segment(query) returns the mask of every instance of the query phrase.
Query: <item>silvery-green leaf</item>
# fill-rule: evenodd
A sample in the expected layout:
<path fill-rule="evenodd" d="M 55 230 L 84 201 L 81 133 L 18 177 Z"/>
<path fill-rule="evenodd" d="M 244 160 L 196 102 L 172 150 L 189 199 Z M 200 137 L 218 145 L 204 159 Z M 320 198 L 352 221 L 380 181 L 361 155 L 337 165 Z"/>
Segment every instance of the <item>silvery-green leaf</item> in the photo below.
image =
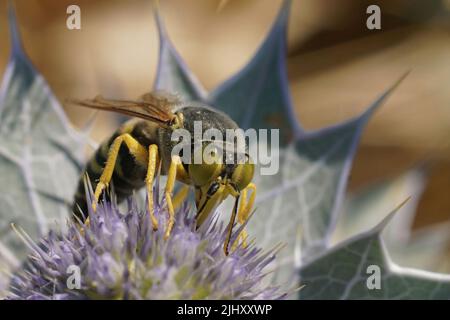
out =
<path fill-rule="evenodd" d="M 56 221 L 64 226 L 64 219 L 69 211 L 64 201 L 71 202 L 80 170 L 78 159 L 82 154 L 83 138 L 71 128 L 60 105 L 56 100 L 42 76 L 35 70 L 22 48 L 13 10 L 9 12 L 12 43 L 12 54 L 4 76 L 0 94 L 0 175 L 2 179 L 0 186 L 0 240 L 2 247 L 20 258 L 24 257 L 26 251 L 24 245 L 10 227 L 11 223 L 21 226 L 33 239 L 46 233 Z"/>
<path fill-rule="evenodd" d="M 295 116 L 289 91 L 286 63 L 286 33 L 291 1 L 285 0 L 274 24 L 266 38 L 251 60 L 236 74 L 212 91 L 208 99 L 210 103 L 231 116 L 238 124 L 243 129 L 251 128 L 280 129 L 280 144 L 284 146 L 295 137 L 301 135 L 303 131 Z"/>
<path fill-rule="evenodd" d="M 322 254 L 303 266 L 300 271 L 301 284 L 305 285 L 299 294 L 300 299 L 446 299 L 450 298 L 450 275 L 430 272 L 414 269 L 401 267 L 391 261 L 380 234 L 398 208 L 374 228 L 350 239 Z"/>
<path fill-rule="evenodd" d="M 158 11 L 155 9 L 155 19 L 157 23 L 160 44 L 158 68 L 154 88 L 157 90 L 162 90 L 180 95 L 182 99 L 187 101 L 196 100 L 203 100 L 206 95 L 206 93 L 200 83 L 188 68 L 178 53 L 173 46 L 168 36 L 161 18 Z"/>
<path fill-rule="evenodd" d="M 405 205 L 401 212 L 395 216 L 383 234 L 385 240 L 387 245 L 400 242 L 404 244 L 410 239 L 410 235 L 412 230 L 412 226 L 418 204 L 427 180 L 426 173 L 423 168 L 415 168 L 397 177 L 388 179 L 369 186 L 355 192 L 347 196 L 341 211 L 342 213 L 333 236 L 333 243 L 339 242 L 370 228 L 374 225 L 382 218 L 381 212 L 387 212 L 397 203 L 406 198 L 410 197 L 410 200 Z"/>
<path fill-rule="evenodd" d="M 439 223 L 439 224 L 423 227 L 412 232 L 408 242 L 401 241 L 395 242 L 390 241 L 386 246 L 393 260 L 404 266 L 437 272 L 450 272 L 448 257 L 448 248 L 450 240 L 450 223 Z M 383 239 L 387 238 L 383 232 Z"/>
<path fill-rule="evenodd" d="M 411 198 L 399 213 L 395 215 L 382 234 L 384 242 L 394 261 L 404 266 L 418 268 L 431 271 L 437 271 L 441 268 L 446 249 L 450 238 L 449 226 L 445 224 L 427 227 L 413 231 L 412 226 L 418 204 L 427 180 L 425 171 L 423 167 L 412 169 L 400 176 L 371 185 L 348 196 L 343 207 L 341 216 L 333 236 L 333 243 L 336 244 L 368 229 L 382 218 L 380 212 L 386 212 L 395 204 L 408 197 Z"/>
<path fill-rule="evenodd" d="M 249 232 L 258 237 L 258 241 L 265 245 L 280 242 L 287 243 L 287 248 L 281 252 L 282 258 L 277 260 L 279 264 L 275 275 L 281 280 L 292 281 L 294 267 L 320 253 L 329 246 L 332 233 L 336 224 L 342 198 L 345 192 L 347 178 L 361 133 L 371 115 L 382 103 L 400 82 L 400 80 L 384 93 L 361 115 L 354 119 L 336 126 L 302 135 L 295 143 L 281 152 L 280 161 L 280 173 L 275 176 L 258 176 L 256 182 L 258 189 L 255 218 L 249 223 Z"/>

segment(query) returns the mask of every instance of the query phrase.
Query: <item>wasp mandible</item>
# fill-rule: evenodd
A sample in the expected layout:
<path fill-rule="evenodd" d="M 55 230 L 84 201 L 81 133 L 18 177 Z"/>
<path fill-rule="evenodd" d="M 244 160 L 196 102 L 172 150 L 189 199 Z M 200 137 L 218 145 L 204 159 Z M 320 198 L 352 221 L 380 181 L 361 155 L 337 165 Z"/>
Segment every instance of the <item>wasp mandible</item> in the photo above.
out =
<path fill-rule="evenodd" d="M 136 190 L 145 186 L 147 191 L 148 210 L 154 231 L 158 229 L 158 221 L 154 215 L 153 196 L 153 183 L 158 172 L 167 176 L 165 191 L 168 215 L 167 225 L 164 233 L 165 240 L 169 237 L 175 221 L 174 211 L 186 196 L 190 188 L 194 189 L 197 212 L 196 217 L 197 227 L 201 225 L 213 210 L 228 196 L 233 196 L 235 200 L 227 231 L 227 237 L 224 244 L 224 252 L 228 255 L 232 230 L 236 219 L 242 224 L 247 220 L 255 199 L 256 187 L 252 182 L 254 171 L 254 164 L 248 153 L 248 143 L 245 141 L 245 153 L 243 161 L 236 161 L 230 164 L 226 157 L 240 158 L 228 152 L 211 153 L 216 156 L 215 161 L 198 163 L 187 161 L 179 154 L 173 154 L 174 147 L 178 142 L 172 140 L 172 133 L 178 129 L 185 129 L 191 134 L 192 158 L 197 150 L 192 146 L 201 145 L 200 152 L 210 144 L 217 145 L 218 141 L 196 140 L 194 132 L 194 123 L 199 120 L 202 124 L 202 130 L 217 129 L 225 136 L 227 129 L 239 129 L 236 123 L 227 115 L 204 104 L 195 102 L 184 103 L 176 96 L 160 92 L 146 93 L 138 100 L 118 100 L 106 99 L 101 96 L 84 100 L 72 99 L 68 101 L 80 106 L 119 113 L 134 117 L 127 121 L 108 139 L 102 143 L 88 162 L 80 179 L 73 206 L 73 212 L 82 219 L 87 210 L 83 177 L 87 175 L 95 191 L 92 206 L 95 212 L 97 203 L 101 200 L 107 187 L 113 185 L 118 202 L 124 200 Z M 178 194 L 173 196 L 175 180 L 185 185 Z M 251 194 L 247 201 L 247 194 L 250 190 Z"/>

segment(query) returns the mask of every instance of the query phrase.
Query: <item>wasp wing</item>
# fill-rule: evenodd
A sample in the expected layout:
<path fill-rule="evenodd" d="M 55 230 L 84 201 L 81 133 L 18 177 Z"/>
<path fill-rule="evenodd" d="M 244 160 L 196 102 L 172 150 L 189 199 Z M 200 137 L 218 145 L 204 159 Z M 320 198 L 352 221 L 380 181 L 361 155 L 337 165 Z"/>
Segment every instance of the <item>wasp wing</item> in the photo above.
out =
<path fill-rule="evenodd" d="M 142 95 L 141 98 L 142 101 L 157 105 L 158 105 L 164 108 L 168 108 L 172 109 L 182 104 L 181 100 L 179 96 L 162 90 L 158 90 L 150 92 L 149 92 Z"/>
<path fill-rule="evenodd" d="M 170 124 L 175 117 L 174 112 L 175 107 L 181 102 L 174 96 L 158 93 L 146 93 L 141 98 L 141 100 L 123 100 L 107 99 L 99 95 L 93 99 L 84 99 L 86 100 L 72 99 L 68 100 L 68 102 L 81 106 L 101 110 L 115 112 L 164 124 Z"/>

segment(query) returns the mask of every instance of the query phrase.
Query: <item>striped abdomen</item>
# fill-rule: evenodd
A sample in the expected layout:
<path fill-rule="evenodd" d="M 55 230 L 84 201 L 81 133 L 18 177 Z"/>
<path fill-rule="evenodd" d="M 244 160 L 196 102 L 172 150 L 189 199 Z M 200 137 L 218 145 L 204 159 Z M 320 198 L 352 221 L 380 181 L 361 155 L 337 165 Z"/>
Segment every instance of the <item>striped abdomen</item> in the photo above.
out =
<path fill-rule="evenodd" d="M 87 172 L 93 189 L 94 191 L 101 175 L 109 153 L 110 146 L 119 135 L 124 133 L 128 133 L 142 144 L 146 148 L 152 143 L 156 143 L 154 135 L 154 132 L 148 132 L 155 130 L 149 124 L 143 121 L 137 122 L 133 120 L 128 122 L 118 130 L 107 140 L 102 143 L 90 159 L 87 164 L 79 181 L 76 193 L 74 199 L 73 212 L 83 220 L 87 213 L 88 204 L 86 198 L 86 194 L 84 186 L 84 178 Z M 130 153 L 125 143 L 123 143 L 120 148 L 114 170 L 110 185 L 113 189 L 118 202 L 122 201 L 132 194 L 134 190 L 142 188 L 145 184 L 145 179 L 147 168 L 137 163 L 134 157 Z"/>

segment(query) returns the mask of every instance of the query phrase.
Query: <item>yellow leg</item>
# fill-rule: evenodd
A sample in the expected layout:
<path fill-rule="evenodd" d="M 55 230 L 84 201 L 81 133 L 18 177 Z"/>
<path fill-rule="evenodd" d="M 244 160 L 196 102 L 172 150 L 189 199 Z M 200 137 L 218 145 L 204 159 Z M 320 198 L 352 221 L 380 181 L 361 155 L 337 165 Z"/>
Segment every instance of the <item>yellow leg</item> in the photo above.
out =
<path fill-rule="evenodd" d="M 115 165 L 120 148 L 124 141 L 128 148 L 130 153 L 134 156 L 137 162 L 145 166 L 147 165 L 148 153 L 145 147 L 144 147 L 128 133 L 126 133 L 117 137 L 111 145 L 106 163 L 101 176 L 97 185 L 95 189 L 93 202 L 92 206 L 95 213 L 97 204 L 102 192 L 109 184 L 111 180 L 114 170 Z"/>
<path fill-rule="evenodd" d="M 238 222 L 242 225 L 247 221 L 255 200 L 256 196 L 256 187 L 254 183 L 250 183 L 241 193 L 241 198 L 238 212 L 237 217 Z M 239 242 L 242 241 L 244 248 L 247 244 L 247 230 L 242 230 L 233 246 L 234 250 Z M 248 191 L 252 191 L 249 199 L 247 202 Z"/>
<path fill-rule="evenodd" d="M 170 235 L 172 229 L 175 222 L 175 216 L 173 203 L 172 199 L 174 186 L 175 184 L 177 174 L 178 166 L 182 166 L 179 156 L 172 156 L 170 166 L 168 172 L 166 185 L 165 190 L 165 194 L 168 212 L 168 222 L 165 234 L 163 239 L 167 239 Z"/>
<path fill-rule="evenodd" d="M 239 223 L 243 224 L 247 220 L 254 203 L 256 196 L 256 187 L 254 183 L 250 183 L 242 192 L 241 197 L 241 201 L 238 212 L 238 219 Z M 247 203 L 247 195 L 250 190 L 252 191 L 249 201 Z"/>
<path fill-rule="evenodd" d="M 174 209 L 177 209 L 186 198 L 188 194 L 189 190 L 189 186 L 187 185 L 183 185 L 182 187 L 173 198 L 173 203 Z"/>
<path fill-rule="evenodd" d="M 232 231 L 235 220 L 236 219 L 238 203 L 239 199 L 239 194 L 236 198 L 233 208 L 232 214 L 227 228 L 227 236 L 225 240 L 224 247 L 223 247 L 225 255 L 228 255 L 229 253 L 229 247 L 232 234 Z"/>
<path fill-rule="evenodd" d="M 148 205 L 148 210 L 152 224 L 153 230 L 158 230 L 158 222 L 154 214 L 154 207 L 153 186 L 154 178 L 156 173 L 157 167 L 159 163 L 159 156 L 158 149 L 157 145 L 153 144 L 149 146 L 148 157 L 148 166 L 146 179 L 145 179 L 147 191 Z"/>

